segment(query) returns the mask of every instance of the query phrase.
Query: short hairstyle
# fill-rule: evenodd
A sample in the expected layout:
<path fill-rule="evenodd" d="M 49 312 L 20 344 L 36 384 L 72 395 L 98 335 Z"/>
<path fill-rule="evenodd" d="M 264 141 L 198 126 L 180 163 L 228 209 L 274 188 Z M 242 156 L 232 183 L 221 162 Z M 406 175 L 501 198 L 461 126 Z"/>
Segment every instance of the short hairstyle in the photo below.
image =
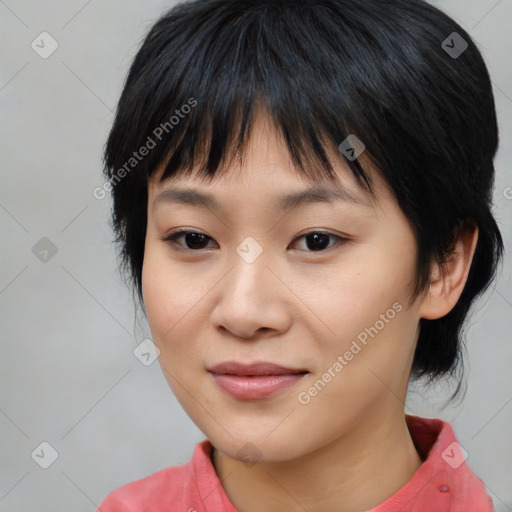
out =
<path fill-rule="evenodd" d="M 447 315 L 436 320 L 420 319 L 420 332 L 411 370 L 412 379 L 429 376 L 429 384 L 462 368 L 463 323 L 475 298 L 484 292 L 494 278 L 503 252 L 503 240 L 491 211 L 494 182 L 494 159 L 498 142 L 498 129 L 490 77 L 482 56 L 467 32 L 443 12 L 422 0 L 360 0 L 356 5 L 350 0 L 192 0 L 174 6 L 153 23 L 132 63 L 123 88 L 103 156 L 105 177 L 109 180 L 113 199 L 112 221 L 122 269 L 143 308 L 142 271 L 147 220 L 148 182 L 156 169 L 165 166 L 161 180 L 197 172 L 206 179 L 221 176 L 234 155 L 242 156 L 257 108 L 262 107 L 283 138 L 297 172 L 315 182 L 335 175 L 326 149 L 353 134 L 365 144 L 364 158 L 373 163 L 391 188 L 398 204 L 413 228 L 418 251 L 413 299 L 429 287 L 431 262 L 444 262 L 460 229 L 468 225 L 479 226 L 479 237 L 466 284 L 457 303 Z M 345 159 L 360 188 L 373 195 L 372 183 L 361 158 Z M 468 47 L 458 55 L 447 51 L 456 45 Z"/>

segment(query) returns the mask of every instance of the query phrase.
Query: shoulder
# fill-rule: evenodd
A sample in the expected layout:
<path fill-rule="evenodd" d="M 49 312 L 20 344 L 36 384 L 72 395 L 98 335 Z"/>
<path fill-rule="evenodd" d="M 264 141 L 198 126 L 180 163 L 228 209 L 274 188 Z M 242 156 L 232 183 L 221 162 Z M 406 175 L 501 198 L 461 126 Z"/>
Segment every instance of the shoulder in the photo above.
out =
<path fill-rule="evenodd" d="M 432 450 L 432 458 L 436 459 L 433 466 L 439 470 L 447 482 L 443 488 L 454 497 L 453 511 L 469 512 L 473 511 L 492 512 L 494 509 L 492 500 L 488 494 L 483 480 L 476 475 L 466 461 L 469 455 L 468 451 L 459 443 L 453 428 L 449 423 L 442 421 L 440 434 Z"/>
<path fill-rule="evenodd" d="M 458 441 L 453 428 L 449 423 L 436 418 L 424 418 L 406 415 L 406 420 L 412 437 L 418 450 L 425 456 L 423 463 L 409 482 L 399 491 L 383 504 L 382 508 L 377 508 L 375 512 L 389 512 L 398 510 L 397 504 L 409 503 L 408 508 L 411 512 L 427 510 L 435 510 L 439 512 L 492 512 L 494 509 L 492 500 L 488 494 L 484 483 L 472 470 L 467 464 L 468 453 Z"/>
<path fill-rule="evenodd" d="M 98 507 L 97 512 L 162 512 L 172 510 L 181 510 L 185 512 L 200 511 L 204 509 L 203 501 L 199 489 L 212 489 L 208 491 L 210 503 L 214 502 L 221 504 L 223 500 L 219 496 L 221 485 L 215 473 L 210 457 L 212 446 L 207 439 L 196 444 L 191 460 L 184 464 L 163 469 L 143 478 L 125 484 L 108 494 Z"/>
<path fill-rule="evenodd" d="M 182 465 L 163 469 L 143 478 L 128 483 L 121 486 L 108 494 L 98 507 L 98 512 L 136 512 L 170 510 L 170 505 L 177 506 L 181 505 L 181 501 L 186 501 L 186 497 L 194 494 L 194 474 L 191 462 Z"/>

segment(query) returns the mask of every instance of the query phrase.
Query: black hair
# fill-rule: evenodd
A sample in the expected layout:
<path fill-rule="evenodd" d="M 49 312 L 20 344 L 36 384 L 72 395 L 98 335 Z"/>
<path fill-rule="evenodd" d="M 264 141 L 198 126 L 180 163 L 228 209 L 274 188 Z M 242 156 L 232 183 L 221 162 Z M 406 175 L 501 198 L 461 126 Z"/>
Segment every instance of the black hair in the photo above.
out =
<path fill-rule="evenodd" d="M 479 237 L 466 285 L 455 307 L 445 316 L 435 320 L 420 319 L 420 332 L 411 371 L 414 380 L 427 375 L 430 383 L 446 374 L 453 375 L 462 363 L 462 325 L 473 302 L 493 281 L 503 252 L 502 236 L 491 211 L 494 182 L 494 158 L 498 143 L 497 121 L 490 78 L 481 54 L 467 32 L 444 12 L 421 0 L 276 0 L 192 0 L 174 6 L 153 23 L 130 67 L 104 152 L 104 171 L 113 195 L 112 225 L 120 252 L 121 266 L 136 291 L 143 307 L 142 272 L 147 216 L 147 186 L 156 169 L 165 166 L 160 180 L 196 172 L 206 179 L 220 176 L 235 155 L 241 156 L 250 133 L 255 110 L 262 107 L 281 134 L 297 171 L 314 182 L 335 176 L 327 151 L 328 145 L 337 145 L 353 134 L 366 145 L 362 158 L 345 160 L 361 188 L 372 194 L 372 182 L 363 164 L 371 161 L 388 183 L 400 207 L 411 224 L 417 244 L 417 273 L 413 298 L 429 287 L 432 262 L 444 262 L 461 228 L 478 225 Z"/>

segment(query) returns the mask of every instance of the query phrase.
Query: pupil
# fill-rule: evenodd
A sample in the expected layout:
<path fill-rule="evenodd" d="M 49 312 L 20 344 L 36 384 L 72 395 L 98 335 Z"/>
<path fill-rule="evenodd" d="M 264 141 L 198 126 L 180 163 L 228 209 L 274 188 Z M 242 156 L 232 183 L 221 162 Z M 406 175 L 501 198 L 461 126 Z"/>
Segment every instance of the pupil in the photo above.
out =
<path fill-rule="evenodd" d="M 197 244 L 201 245 L 202 241 L 204 244 L 204 240 L 203 240 L 201 241 L 200 237 L 204 238 L 204 235 L 197 233 L 187 233 L 189 234 L 185 235 L 185 239 L 187 244 L 190 248 L 203 248 L 201 247 L 196 247 Z M 195 239 L 193 238 L 196 237 Z"/>
<path fill-rule="evenodd" d="M 328 240 L 329 236 L 330 235 L 314 233 L 306 237 L 306 241 L 313 239 L 314 239 L 315 243 L 311 244 L 307 242 L 307 245 L 308 249 L 313 250 L 319 250 L 323 249 L 328 246 Z M 318 243 L 318 242 L 320 238 L 320 243 Z M 327 242 L 327 243 L 321 243 L 323 242 Z"/>

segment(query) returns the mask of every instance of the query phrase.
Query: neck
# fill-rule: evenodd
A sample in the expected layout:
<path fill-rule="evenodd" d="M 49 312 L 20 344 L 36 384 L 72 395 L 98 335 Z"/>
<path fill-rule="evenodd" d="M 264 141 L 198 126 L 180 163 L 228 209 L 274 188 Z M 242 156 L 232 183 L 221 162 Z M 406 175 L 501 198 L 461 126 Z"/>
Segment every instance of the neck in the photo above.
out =
<path fill-rule="evenodd" d="M 396 410 L 384 417 L 366 417 L 349 431 L 334 441 L 312 452 L 289 461 L 277 462 L 260 462 L 250 467 L 239 461 L 230 458 L 214 449 L 212 453 L 212 462 L 228 498 L 239 512 L 282 512 L 286 511 L 333 512 L 366 511 L 383 502 L 407 483 L 422 464 L 422 460 L 415 447 L 406 424 L 404 413 Z"/>

